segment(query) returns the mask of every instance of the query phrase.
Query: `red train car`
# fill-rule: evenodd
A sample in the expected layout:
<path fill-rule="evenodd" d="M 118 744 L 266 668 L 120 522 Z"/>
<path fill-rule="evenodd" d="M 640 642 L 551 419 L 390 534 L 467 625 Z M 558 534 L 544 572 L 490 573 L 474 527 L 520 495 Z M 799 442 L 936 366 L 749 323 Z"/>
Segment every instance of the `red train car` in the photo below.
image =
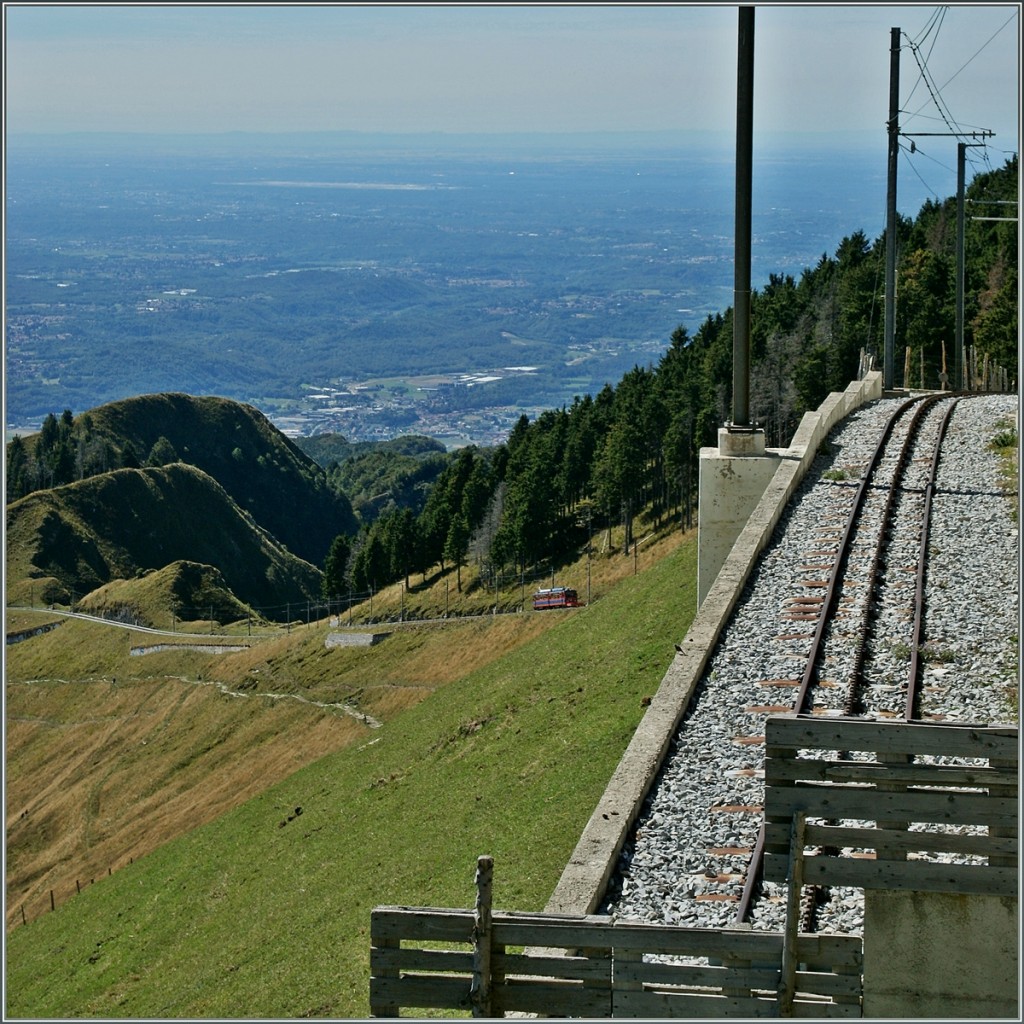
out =
<path fill-rule="evenodd" d="M 552 608 L 559 608 L 578 607 L 580 604 L 577 593 L 574 589 L 563 587 L 553 587 L 538 590 L 533 596 L 533 608 L 536 610 Z"/>

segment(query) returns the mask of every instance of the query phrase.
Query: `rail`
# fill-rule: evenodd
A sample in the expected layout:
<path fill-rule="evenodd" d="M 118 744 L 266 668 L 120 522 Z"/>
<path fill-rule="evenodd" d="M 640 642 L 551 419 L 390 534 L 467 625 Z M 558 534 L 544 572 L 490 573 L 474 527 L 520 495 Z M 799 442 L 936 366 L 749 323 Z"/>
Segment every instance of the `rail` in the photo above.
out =
<path fill-rule="evenodd" d="M 860 638 L 854 654 L 850 684 L 845 700 L 844 715 L 854 716 L 861 710 L 860 693 L 871 626 L 869 621 L 878 599 L 880 569 L 895 510 L 902 477 L 925 417 L 936 404 L 950 400 L 941 420 L 930 461 L 930 472 L 924 491 L 924 508 L 917 568 L 913 629 L 907 686 L 906 719 L 915 715 L 920 684 L 919 648 L 925 601 L 924 593 L 929 543 L 929 520 L 942 443 L 951 415 L 961 396 L 943 393 L 909 399 L 901 404 L 889 419 L 864 470 L 849 510 L 832 567 L 793 709 L 797 715 L 805 711 L 823 659 L 825 638 L 830 628 L 845 584 L 845 576 L 856 531 L 870 491 L 877 486 L 875 476 L 889 447 L 896 423 L 906 414 L 910 413 L 909 428 L 898 448 L 892 483 L 887 486 L 884 508 L 876 533 L 867 584 L 868 596 L 864 606 L 865 621 L 860 625 Z M 738 924 L 748 920 L 762 884 L 765 879 L 766 827 L 763 823 L 755 844 L 735 919 Z M 816 899 L 810 896 L 805 904 L 802 924 L 806 931 L 813 931 Z M 840 758 L 846 759 L 847 752 L 840 747 Z"/>

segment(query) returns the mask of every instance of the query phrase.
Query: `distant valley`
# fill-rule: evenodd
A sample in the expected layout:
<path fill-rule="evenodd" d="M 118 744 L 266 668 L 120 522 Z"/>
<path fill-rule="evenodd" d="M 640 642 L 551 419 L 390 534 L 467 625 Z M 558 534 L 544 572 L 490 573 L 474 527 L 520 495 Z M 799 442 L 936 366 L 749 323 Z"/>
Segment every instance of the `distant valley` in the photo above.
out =
<path fill-rule="evenodd" d="M 695 327 L 732 304 L 733 159 L 728 140 L 626 145 L 620 140 L 534 144 L 527 141 L 374 140 L 355 136 L 296 140 L 257 136 L 232 140 L 14 138 L 8 146 L 6 429 L 36 429 L 47 412 L 79 411 L 132 395 L 173 391 L 222 396 L 254 404 L 291 436 L 331 431 L 357 441 L 424 433 L 452 446 L 499 443 L 522 413 L 532 416 L 614 383 L 633 366 L 657 361 L 676 326 Z M 765 152 L 755 169 L 754 274 L 799 273 L 858 227 L 874 238 L 883 228 L 884 162 L 876 149 Z"/>

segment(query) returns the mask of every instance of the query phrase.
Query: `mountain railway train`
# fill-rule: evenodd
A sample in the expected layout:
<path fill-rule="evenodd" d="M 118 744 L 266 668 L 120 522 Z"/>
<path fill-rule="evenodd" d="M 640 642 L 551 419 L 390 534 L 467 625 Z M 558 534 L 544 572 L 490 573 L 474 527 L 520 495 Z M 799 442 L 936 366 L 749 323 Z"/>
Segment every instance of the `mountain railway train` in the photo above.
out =
<path fill-rule="evenodd" d="M 560 608 L 579 607 L 580 604 L 577 593 L 574 589 L 563 587 L 551 587 L 537 590 L 533 596 L 533 609 L 538 610 L 553 608 Z"/>

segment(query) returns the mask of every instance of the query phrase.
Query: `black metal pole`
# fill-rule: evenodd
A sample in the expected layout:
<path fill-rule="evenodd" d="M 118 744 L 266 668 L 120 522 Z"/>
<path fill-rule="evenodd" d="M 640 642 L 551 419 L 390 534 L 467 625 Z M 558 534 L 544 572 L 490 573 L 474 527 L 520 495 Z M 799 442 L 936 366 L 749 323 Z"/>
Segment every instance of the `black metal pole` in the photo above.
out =
<path fill-rule="evenodd" d="M 901 30 L 895 26 L 891 31 L 890 56 L 890 85 L 888 131 L 888 153 L 886 243 L 883 384 L 885 389 L 892 389 L 894 385 L 895 290 L 896 274 L 897 192 L 897 178 L 899 135 L 899 67 Z"/>
<path fill-rule="evenodd" d="M 954 390 L 963 389 L 962 365 L 964 313 L 964 197 L 965 175 L 965 144 L 961 141 L 958 145 L 957 178 L 957 243 L 956 266 L 956 295 L 954 357 Z"/>
<path fill-rule="evenodd" d="M 754 60 L 754 7 L 740 7 L 738 25 L 737 122 L 735 214 L 733 389 L 733 416 L 731 427 L 750 428 L 749 396 L 750 382 L 751 222 L 752 194 L 753 82 Z"/>

